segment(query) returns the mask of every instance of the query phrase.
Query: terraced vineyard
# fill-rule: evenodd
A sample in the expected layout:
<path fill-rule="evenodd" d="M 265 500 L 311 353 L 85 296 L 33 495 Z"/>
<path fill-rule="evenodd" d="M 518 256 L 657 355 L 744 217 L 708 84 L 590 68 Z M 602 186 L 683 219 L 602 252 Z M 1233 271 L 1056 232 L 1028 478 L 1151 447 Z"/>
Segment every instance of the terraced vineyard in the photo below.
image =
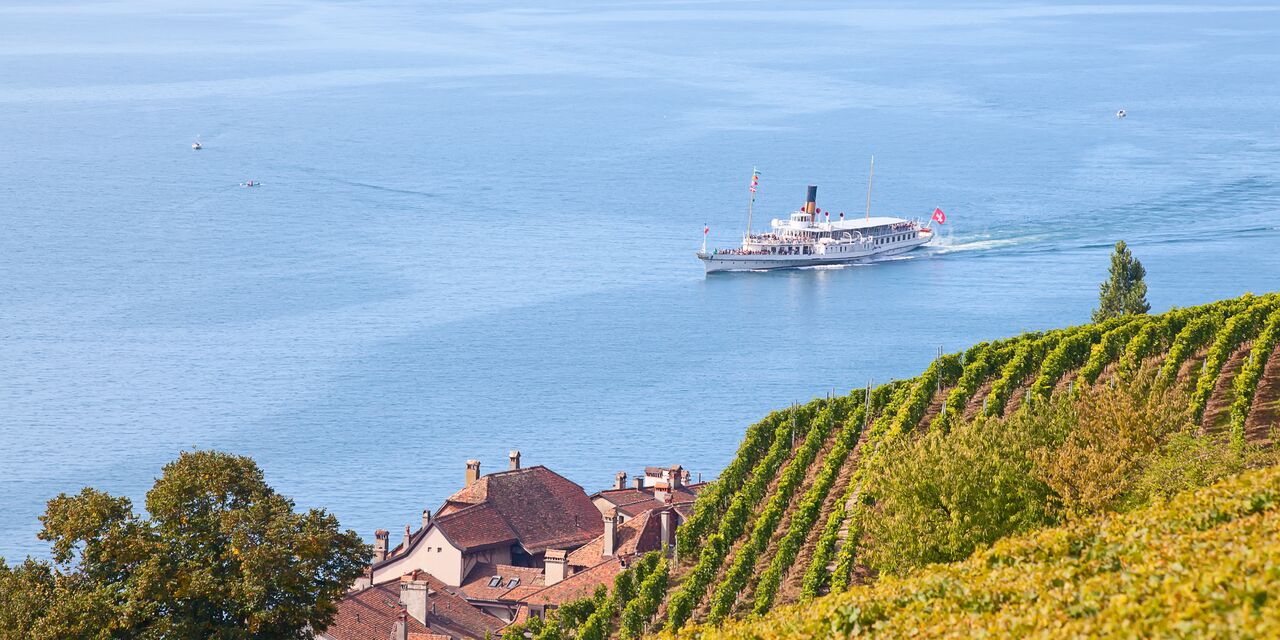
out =
<path fill-rule="evenodd" d="M 1094 385 L 1121 382 L 1141 369 L 1181 391 L 1203 433 L 1218 433 L 1236 449 L 1270 439 L 1280 397 L 1280 295 L 1246 296 L 1157 315 L 1126 316 L 1100 323 L 1036 333 L 974 346 L 961 353 L 940 356 L 918 377 L 774 412 L 748 429 L 735 459 L 699 498 L 693 515 L 677 531 L 677 552 L 672 562 L 646 568 L 651 583 L 659 570 L 666 595 L 661 603 L 648 602 L 582 633 L 569 624 L 537 637 L 602 637 L 618 633 L 631 638 L 639 631 L 673 633 L 692 625 L 716 624 L 750 614 L 765 614 L 775 607 L 845 590 L 865 580 L 867 570 L 858 553 L 870 510 L 857 508 L 871 465 L 893 442 L 931 432 L 943 433 L 975 417 L 1004 417 Z"/>
<path fill-rule="evenodd" d="M 1238 476 L 1164 504 L 1121 515 L 1095 518 L 1002 541 L 964 562 L 931 566 L 906 578 L 885 578 L 872 585 L 778 610 L 765 617 L 716 627 L 685 627 L 678 637 L 706 640 L 755 640 L 865 636 L 892 638 L 1038 637 L 1043 638 L 1092 637 L 1266 638 L 1280 636 L 1280 571 L 1280 468 L 1272 467 Z"/>

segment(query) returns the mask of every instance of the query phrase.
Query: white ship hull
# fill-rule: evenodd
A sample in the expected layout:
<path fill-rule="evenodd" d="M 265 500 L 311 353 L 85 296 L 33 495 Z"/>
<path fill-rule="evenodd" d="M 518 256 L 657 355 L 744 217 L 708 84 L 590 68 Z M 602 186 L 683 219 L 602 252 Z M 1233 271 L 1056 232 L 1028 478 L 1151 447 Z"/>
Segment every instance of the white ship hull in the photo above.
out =
<path fill-rule="evenodd" d="M 697 257 L 703 261 L 706 273 L 726 271 L 751 271 L 862 263 L 871 262 L 877 259 L 905 253 L 928 243 L 933 236 L 927 235 L 893 244 L 873 247 L 867 251 L 846 255 L 825 255 L 821 254 L 805 255 L 744 254 L 722 253 L 696 253 Z"/>

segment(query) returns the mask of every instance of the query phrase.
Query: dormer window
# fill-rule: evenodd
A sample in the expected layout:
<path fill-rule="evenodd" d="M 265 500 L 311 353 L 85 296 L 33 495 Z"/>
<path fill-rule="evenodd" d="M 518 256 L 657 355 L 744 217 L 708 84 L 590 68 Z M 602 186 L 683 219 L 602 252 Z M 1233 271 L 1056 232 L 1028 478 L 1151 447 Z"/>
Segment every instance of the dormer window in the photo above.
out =
<path fill-rule="evenodd" d="M 499 587 L 502 582 L 501 576 L 495 575 L 490 580 L 488 584 L 489 587 Z"/>

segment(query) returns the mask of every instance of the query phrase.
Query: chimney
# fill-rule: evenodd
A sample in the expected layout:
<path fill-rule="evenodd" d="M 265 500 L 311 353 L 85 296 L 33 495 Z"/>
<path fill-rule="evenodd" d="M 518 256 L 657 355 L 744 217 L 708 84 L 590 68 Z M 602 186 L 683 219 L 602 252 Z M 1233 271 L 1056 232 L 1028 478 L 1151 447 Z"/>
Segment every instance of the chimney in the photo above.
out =
<path fill-rule="evenodd" d="M 616 544 L 617 513 L 615 508 L 610 508 L 603 513 L 604 526 L 603 543 L 602 555 L 610 557 L 615 556 Z"/>
<path fill-rule="evenodd" d="M 615 474 L 615 478 L 614 489 L 617 490 L 625 489 L 626 485 L 627 473 L 624 471 L 620 471 Z"/>
<path fill-rule="evenodd" d="M 816 197 L 817 185 L 809 185 L 807 188 L 807 194 L 805 207 L 804 211 L 810 215 L 812 221 L 816 221 Z"/>
<path fill-rule="evenodd" d="M 422 624 L 427 625 L 427 610 L 429 590 L 428 582 L 423 580 L 416 580 L 414 574 L 407 574 L 401 577 L 400 588 L 400 601 L 405 607 L 407 615 L 412 617 Z"/>
<path fill-rule="evenodd" d="M 685 473 L 681 465 L 672 465 L 670 472 L 670 484 L 672 489 L 678 489 L 683 485 L 684 475 Z"/>
<path fill-rule="evenodd" d="M 392 640 L 408 640 L 408 634 L 407 615 L 402 611 L 398 616 L 398 620 L 394 623 L 391 636 Z"/>
<path fill-rule="evenodd" d="M 671 546 L 672 520 L 672 509 L 666 508 L 660 514 L 660 548 L 664 555 Z"/>
<path fill-rule="evenodd" d="M 519 450 L 514 450 L 509 452 L 509 470 L 517 470 L 521 468 L 520 459 L 521 461 L 521 454 Z"/>
<path fill-rule="evenodd" d="M 432 514 L 429 508 L 422 511 L 422 529 L 425 531 L 430 525 L 432 521 Z"/>
<path fill-rule="evenodd" d="M 567 559 L 568 551 L 560 549 L 548 549 L 545 553 L 544 557 L 545 569 L 544 582 L 547 587 L 558 583 L 562 581 L 566 578 L 567 568 Z"/>
<path fill-rule="evenodd" d="M 466 461 L 466 486 L 469 486 L 480 478 L 480 461 L 472 459 Z"/>
<path fill-rule="evenodd" d="M 633 478 L 633 485 L 635 489 L 639 490 L 644 488 L 644 477 L 639 475 Z"/>
<path fill-rule="evenodd" d="M 654 494 L 653 492 L 654 499 L 664 503 L 668 502 L 670 495 L 670 486 L 665 482 L 659 482 L 654 485 Z"/>
<path fill-rule="evenodd" d="M 409 547 L 411 536 L 411 528 L 409 524 L 406 524 L 404 528 L 404 539 L 403 544 L 401 548 L 401 553 L 407 553 Z"/>
<path fill-rule="evenodd" d="M 389 532 L 380 528 L 375 533 L 374 558 L 374 562 L 380 562 L 386 559 L 388 551 Z"/>

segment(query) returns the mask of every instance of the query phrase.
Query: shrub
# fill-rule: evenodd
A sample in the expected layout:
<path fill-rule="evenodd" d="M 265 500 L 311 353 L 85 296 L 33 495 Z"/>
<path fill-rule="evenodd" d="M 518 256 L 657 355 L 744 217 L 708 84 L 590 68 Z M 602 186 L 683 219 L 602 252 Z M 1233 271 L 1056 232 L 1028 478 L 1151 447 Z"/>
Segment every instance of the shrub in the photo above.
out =
<path fill-rule="evenodd" d="M 1071 409 L 1070 427 L 1062 433 L 1063 439 L 1037 452 L 1037 473 L 1055 493 L 1067 515 L 1077 517 L 1115 508 L 1136 483 L 1139 473 L 1146 461 L 1169 435 L 1189 429 L 1191 425 L 1184 394 L 1156 383 L 1154 373 L 1148 370 L 1132 382 L 1115 385 L 1102 385 L 1085 390 Z"/>
<path fill-rule="evenodd" d="M 863 557 L 868 566 L 886 573 L 899 574 L 926 564 L 964 559 L 977 548 L 1010 534 L 1051 522 L 1051 489 L 1033 473 L 1032 451 L 1045 445 L 1051 434 L 1028 429 L 1036 423 L 1021 419 L 1016 422 L 985 418 L 957 426 L 947 433 L 933 431 L 917 439 L 893 442 L 869 472 L 867 493 L 874 499 L 854 507 L 865 512 L 859 519 L 865 536 Z"/>

